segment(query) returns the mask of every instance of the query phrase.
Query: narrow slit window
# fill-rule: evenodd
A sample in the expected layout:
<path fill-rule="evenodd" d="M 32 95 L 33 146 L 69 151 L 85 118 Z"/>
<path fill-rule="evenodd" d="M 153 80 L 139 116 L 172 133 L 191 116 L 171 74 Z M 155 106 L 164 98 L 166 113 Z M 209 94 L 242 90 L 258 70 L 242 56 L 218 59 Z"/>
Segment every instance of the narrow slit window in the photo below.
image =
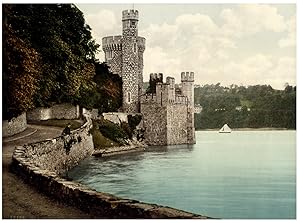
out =
<path fill-rule="evenodd" d="M 131 101 L 131 95 L 129 91 L 128 93 L 128 103 L 132 102 Z"/>

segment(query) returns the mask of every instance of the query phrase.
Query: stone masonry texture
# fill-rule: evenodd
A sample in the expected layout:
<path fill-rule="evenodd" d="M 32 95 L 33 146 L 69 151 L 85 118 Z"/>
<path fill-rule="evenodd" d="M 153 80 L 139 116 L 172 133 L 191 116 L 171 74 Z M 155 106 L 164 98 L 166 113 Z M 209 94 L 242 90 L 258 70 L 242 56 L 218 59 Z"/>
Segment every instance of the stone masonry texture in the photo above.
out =
<path fill-rule="evenodd" d="M 5 137 L 11 136 L 24 131 L 27 127 L 27 124 L 26 113 L 24 113 L 20 115 L 20 116 L 12 118 L 11 120 L 4 120 L 2 124 L 2 136 Z"/>

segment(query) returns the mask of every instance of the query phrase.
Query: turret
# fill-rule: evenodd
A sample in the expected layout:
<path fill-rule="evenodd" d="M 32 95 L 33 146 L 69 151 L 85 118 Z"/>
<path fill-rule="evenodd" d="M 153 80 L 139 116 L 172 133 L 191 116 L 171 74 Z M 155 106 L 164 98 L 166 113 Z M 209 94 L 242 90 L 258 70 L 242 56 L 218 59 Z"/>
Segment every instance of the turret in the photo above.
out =
<path fill-rule="evenodd" d="M 139 96 L 141 87 L 141 83 L 140 78 L 141 76 L 139 68 L 138 41 L 138 10 L 124 10 L 122 13 L 122 26 L 123 30 L 122 43 L 122 69 L 123 75 L 122 73 L 123 89 L 123 110 L 126 112 L 139 112 Z"/>
<path fill-rule="evenodd" d="M 188 101 L 191 106 L 194 106 L 194 72 L 181 72 L 181 76 L 182 90 L 182 94 L 188 97 Z"/>
<path fill-rule="evenodd" d="M 136 10 L 132 10 L 132 9 L 130 10 L 124 10 L 122 13 L 122 19 L 123 35 L 127 35 L 130 34 L 136 36 L 138 35 L 138 31 L 137 27 L 138 23 L 138 11 Z"/>
<path fill-rule="evenodd" d="M 169 100 L 170 100 L 174 102 L 175 100 L 175 78 L 171 77 L 167 77 L 166 80 L 166 84 L 170 85 L 169 86 L 168 88 L 169 94 Z"/>
<path fill-rule="evenodd" d="M 195 142 L 195 137 L 194 118 L 194 72 L 183 72 L 181 73 L 182 93 L 183 95 L 187 96 L 188 100 L 188 105 L 187 126 L 187 143 L 190 144 L 194 144 Z"/>

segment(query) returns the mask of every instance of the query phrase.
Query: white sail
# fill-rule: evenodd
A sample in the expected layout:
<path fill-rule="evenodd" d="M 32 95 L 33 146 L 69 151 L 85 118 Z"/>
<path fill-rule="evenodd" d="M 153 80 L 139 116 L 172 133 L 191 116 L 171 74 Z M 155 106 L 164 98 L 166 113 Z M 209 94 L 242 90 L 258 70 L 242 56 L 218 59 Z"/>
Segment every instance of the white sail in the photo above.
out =
<path fill-rule="evenodd" d="M 231 131 L 230 127 L 226 124 L 219 130 L 219 133 L 231 133 Z"/>

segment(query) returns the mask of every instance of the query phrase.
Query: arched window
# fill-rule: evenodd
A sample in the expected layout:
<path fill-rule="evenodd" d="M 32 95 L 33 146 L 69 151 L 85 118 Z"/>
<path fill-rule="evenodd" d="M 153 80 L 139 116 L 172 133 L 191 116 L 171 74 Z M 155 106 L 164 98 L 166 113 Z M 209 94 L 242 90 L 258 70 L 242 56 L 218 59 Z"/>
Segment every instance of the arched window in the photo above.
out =
<path fill-rule="evenodd" d="M 137 43 L 134 43 L 133 46 L 133 50 L 135 54 L 137 51 Z"/>

